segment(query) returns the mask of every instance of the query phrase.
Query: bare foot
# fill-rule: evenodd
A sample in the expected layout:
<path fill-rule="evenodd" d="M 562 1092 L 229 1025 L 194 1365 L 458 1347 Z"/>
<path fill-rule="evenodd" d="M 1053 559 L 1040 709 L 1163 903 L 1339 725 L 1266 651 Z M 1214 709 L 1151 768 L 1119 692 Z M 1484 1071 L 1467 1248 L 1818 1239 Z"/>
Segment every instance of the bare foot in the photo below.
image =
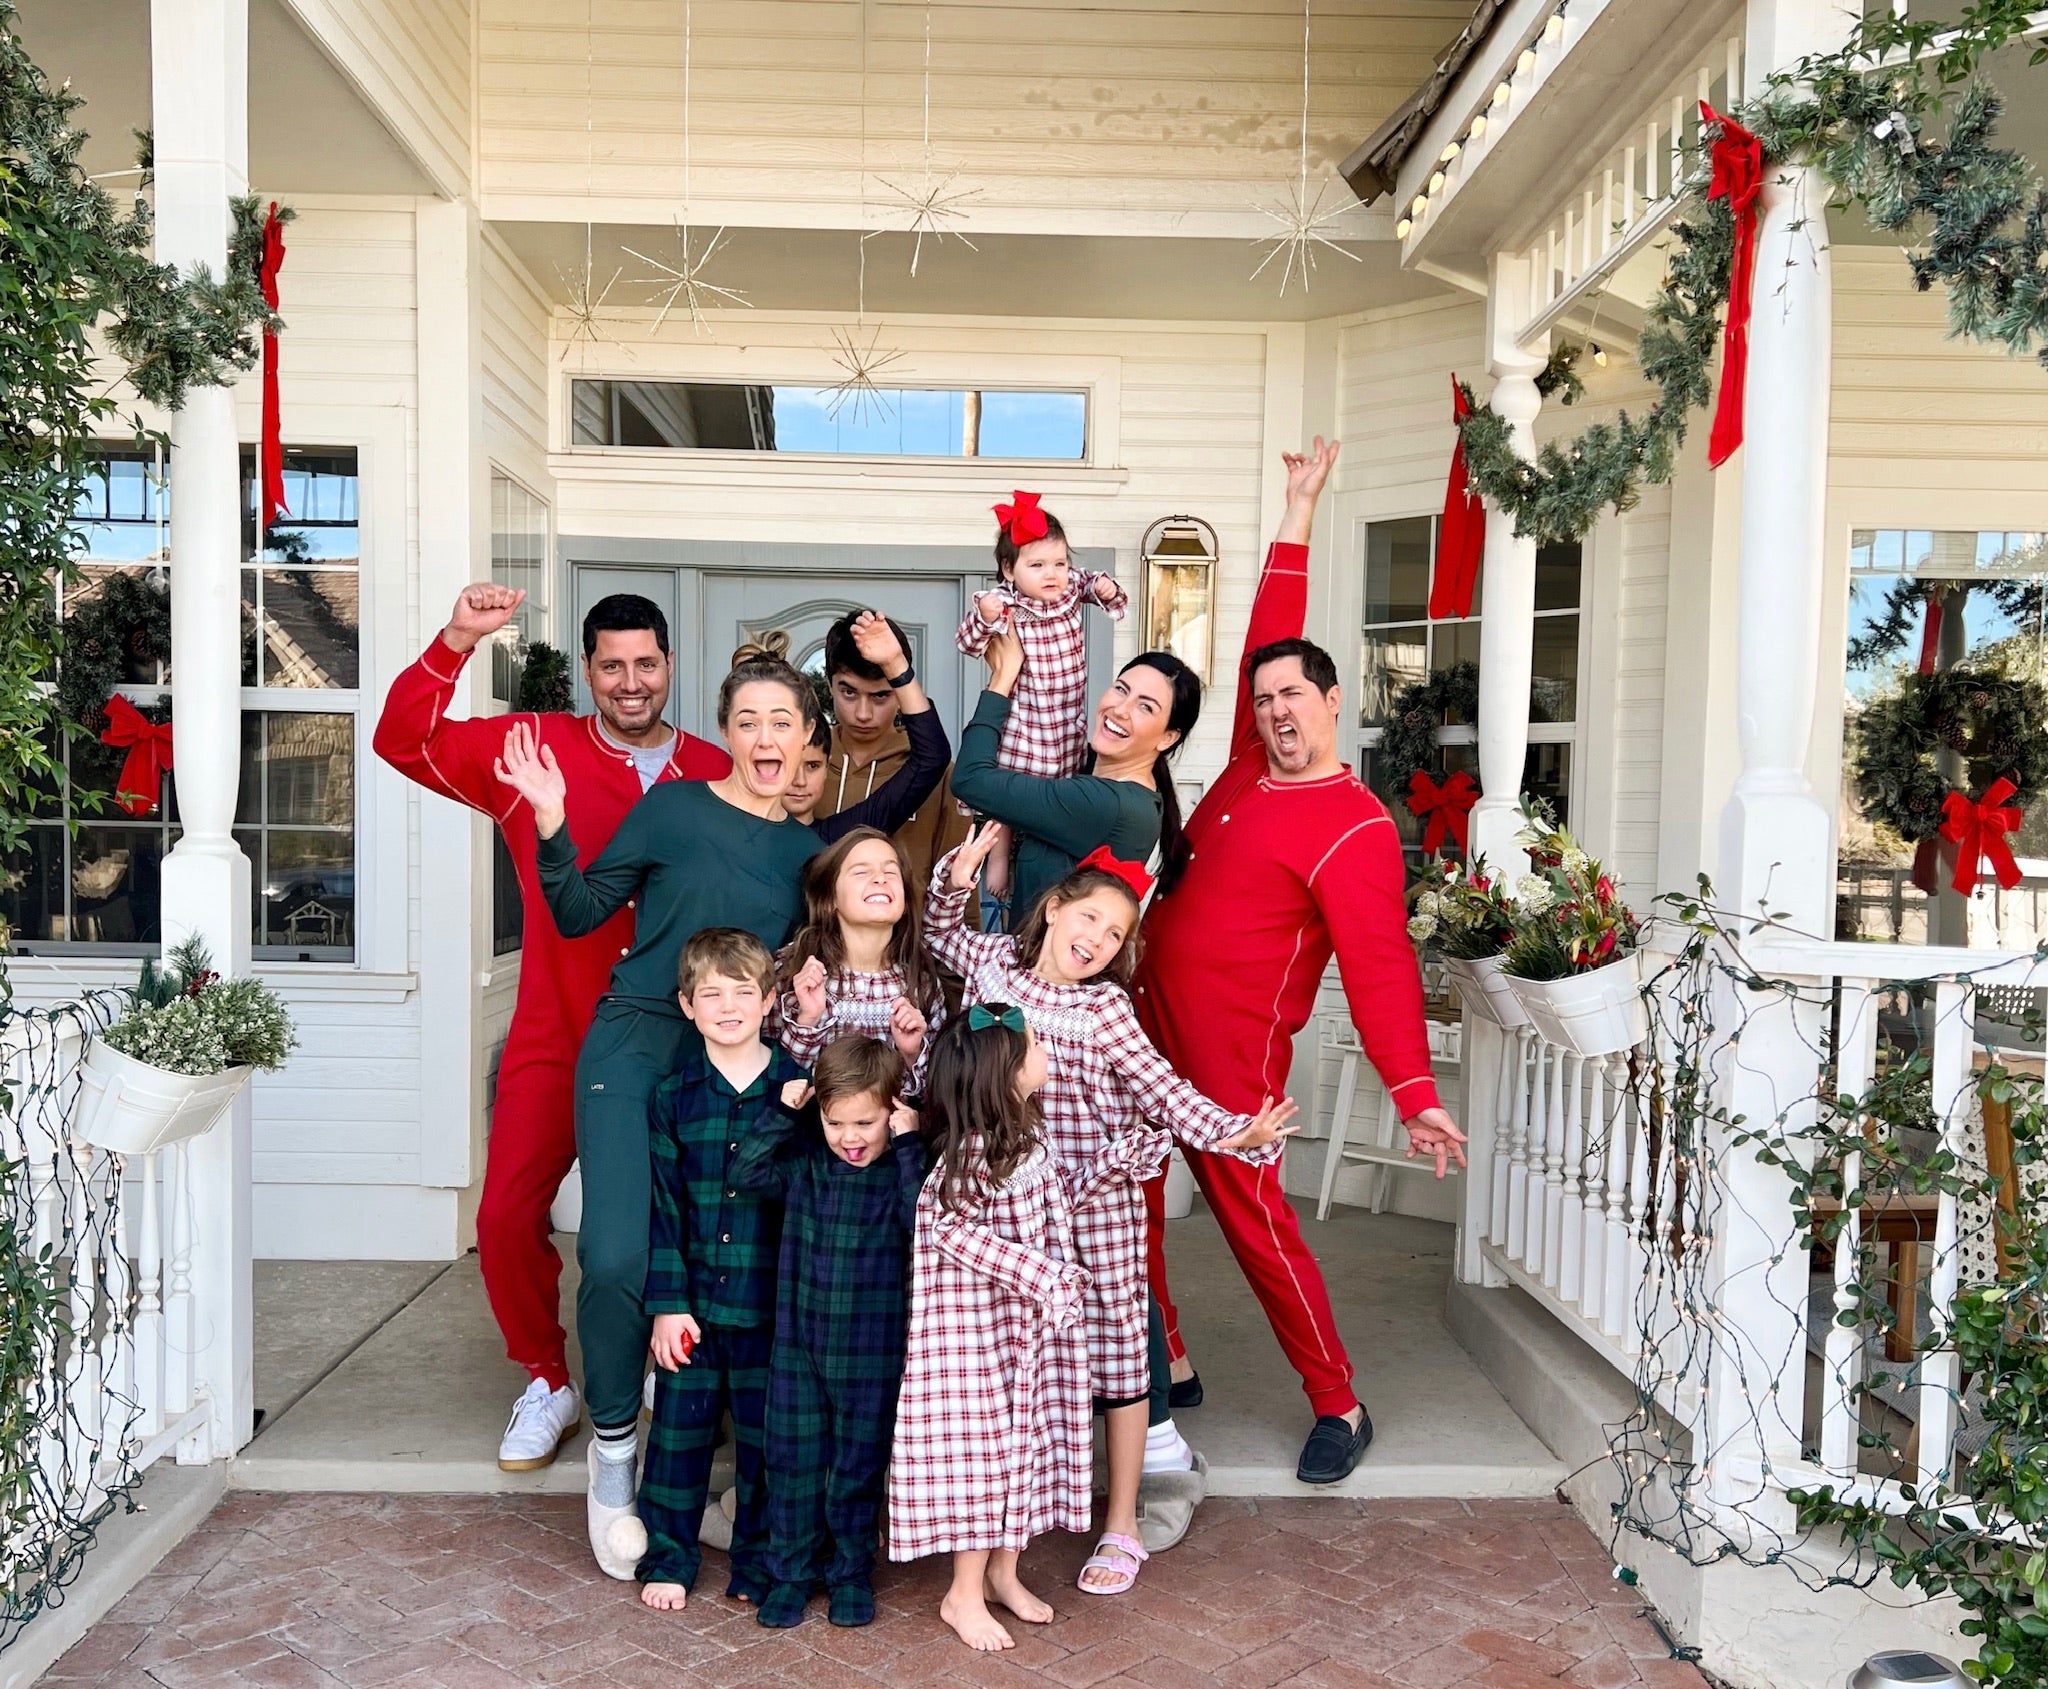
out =
<path fill-rule="evenodd" d="M 959 1598 L 950 1590 L 941 1603 L 940 1616 L 969 1648 L 984 1652 L 998 1652 L 1015 1647 L 1013 1638 L 988 1610 L 985 1601 Z"/>
<path fill-rule="evenodd" d="M 1029 1624 L 1040 1625 L 1051 1623 L 1056 1616 L 1051 1606 L 1024 1586 L 1013 1568 L 1005 1573 L 990 1572 L 986 1580 L 987 1598 L 1005 1607 L 1016 1617 Z"/>
<path fill-rule="evenodd" d="M 679 1611 L 685 1608 L 687 1603 L 687 1591 L 682 1585 L 670 1582 L 648 1582 L 641 1587 L 641 1602 L 650 1608 L 661 1611 Z"/>

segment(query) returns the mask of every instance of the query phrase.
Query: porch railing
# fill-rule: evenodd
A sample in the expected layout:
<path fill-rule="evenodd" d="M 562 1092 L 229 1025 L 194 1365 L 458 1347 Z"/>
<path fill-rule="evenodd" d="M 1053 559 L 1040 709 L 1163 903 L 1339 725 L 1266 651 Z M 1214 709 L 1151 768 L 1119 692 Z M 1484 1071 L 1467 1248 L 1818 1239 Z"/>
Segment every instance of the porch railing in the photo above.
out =
<path fill-rule="evenodd" d="M 37 1317 L 26 1295 L 10 1314 L 33 1330 L 32 1351 L 3 1379 L 10 1432 L 23 1439 L 5 1451 L 6 1509 L 0 1513 L 0 1648 L 66 1579 L 113 1500 L 164 1454 L 202 1463 L 215 1454 L 211 1393 L 200 1371 L 201 1334 L 221 1311 L 200 1308 L 194 1285 L 195 1216 L 206 1193 L 196 1190 L 188 1142 L 142 1156 L 119 1157 L 79 1142 L 71 1135 L 80 1066 L 89 1042 L 121 1012 L 126 994 L 106 990 L 54 1008 L 8 1012 L 0 1030 L 7 1107 L 0 1114 L 0 1161 L 5 1163 L 4 1200 L 14 1239 L 16 1275 L 44 1287 Z"/>
<path fill-rule="evenodd" d="M 2012 993 L 2048 988 L 2048 965 L 2033 955 L 1881 944 L 1784 940 L 1749 949 L 1715 986 L 1724 1024 L 1699 1039 L 1699 999 L 1681 1005 L 1676 964 L 1651 983 L 1659 1032 L 1632 1052 L 1585 1060 L 1524 1029 L 1506 1031 L 1469 1015 L 1467 1104 L 1477 1149 L 1464 1208 L 1468 1269 L 1517 1284 L 1633 1384 L 1695 1449 L 1715 1451 L 1694 1498 L 1787 1529 L 1784 1491 L 1822 1487 L 1894 1512 L 1908 1507 L 1907 1489 L 1948 1483 L 1968 1416 L 1955 1351 L 1940 1341 L 1961 1287 L 1994 1271 L 1997 1216 L 1965 1186 L 1929 1179 L 1915 1221 L 1921 1272 L 1908 1265 L 1906 1305 L 1920 1310 L 1891 1335 L 1892 1358 L 1877 1353 L 1885 1336 L 1856 1313 L 1897 1292 L 1873 1243 L 1885 1201 L 1852 1150 L 1841 1170 L 1844 1191 L 1861 1192 L 1817 1273 L 1788 1175 L 1759 1161 L 1728 1125 L 1705 1124 L 1691 1139 L 1673 1118 L 1667 1085 L 1676 1062 L 1696 1061 L 1720 1105 L 1776 1132 L 1780 1148 L 1812 1156 L 1804 1131 L 1829 1097 L 1867 1097 L 1886 1045 L 1908 1044 L 1931 1065 L 1931 1156 L 1941 1151 L 1981 1177 L 1988 1159 L 1976 1074 L 1988 1061 L 2040 1072 L 2039 1032 L 2016 1025 Z M 1994 991 L 2005 1000 L 1999 1019 L 1981 1012 Z"/>

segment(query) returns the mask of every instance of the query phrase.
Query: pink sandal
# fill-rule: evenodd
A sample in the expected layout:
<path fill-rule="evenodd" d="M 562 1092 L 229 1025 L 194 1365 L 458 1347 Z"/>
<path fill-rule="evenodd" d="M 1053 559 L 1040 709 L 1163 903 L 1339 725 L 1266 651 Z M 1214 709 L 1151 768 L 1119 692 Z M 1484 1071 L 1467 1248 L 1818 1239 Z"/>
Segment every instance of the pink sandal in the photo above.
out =
<path fill-rule="evenodd" d="M 1104 1532 L 1099 1539 L 1095 1553 L 1084 1563 L 1078 1585 L 1082 1593 L 1099 1596 L 1121 1595 L 1131 1589 L 1137 1580 L 1140 1566 L 1151 1557 L 1138 1540 L 1124 1534 Z M 1121 1581 L 1105 1584 L 1089 1584 L 1086 1576 L 1092 1569 L 1113 1573 Z"/>

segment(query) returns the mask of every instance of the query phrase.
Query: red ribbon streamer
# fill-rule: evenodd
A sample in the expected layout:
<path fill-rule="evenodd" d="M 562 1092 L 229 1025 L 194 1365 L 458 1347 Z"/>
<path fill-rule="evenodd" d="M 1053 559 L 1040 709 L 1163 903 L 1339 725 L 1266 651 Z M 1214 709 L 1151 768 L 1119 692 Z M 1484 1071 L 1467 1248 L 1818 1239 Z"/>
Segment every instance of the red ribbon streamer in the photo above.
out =
<path fill-rule="evenodd" d="M 1014 489 L 1013 494 L 1014 503 L 999 503 L 994 507 L 1001 529 L 1013 545 L 1020 547 L 1045 536 L 1048 531 L 1046 514 L 1040 509 L 1041 494 Z"/>
<path fill-rule="evenodd" d="M 1412 772 L 1406 802 L 1412 813 L 1425 822 L 1423 849 L 1426 856 L 1437 853 L 1448 834 L 1455 842 L 1461 855 L 1468 854 L 1469 814 L 1481 792 L 1464 770 L 1453 771 L 1440 786 L 1425 769 Z"/>
<path fill-rule="evenodd" d="M 258 544 L 279 513 L 290 514 L 285 502 L 282 470 L 281 411 L 279 388 L 279 342 L 277 334 L 266 331 L 263 337 L 263 377 L 260 456 L 261 503 Z M 262 297 L 273 313 L 279 306 L 278 276 L 285 254 L 277 202 L 272 202 L 263 227 L 263 248 L 258 277 Z"/>
<path fill-rule="evenodd" d="M 1920 675 L 1932 675 L 1935 671 L 1944 616 L 1944 607 L 1939 590 L 1930 590 L 1925 597 L 1925 612 L 1922 638 L 1917 670 Z"/>
<path fill-rule="evenodd" d="M 105 707 L 109 725 L 100 734 L 101 742 L 115 748 L 129 747 L 117 781 L 116 800 L 131 816 L 147 815 L 156 807 L 163 774 L 173 766 L 172 724 L 151 722 L 126 698 L 117 694 L 110 697 Z"/>
<path fill-rule="evenodd" d="M 1153 878 L 1142 865 L 1118 859 L 1106 846 L 1099 846 L 1078 864 L 1079 870 L 1095 870 L 1109 875 L 1123 882 L 1141 904 L 1153 885 Z"/>
<path fill-rule="evenodd" d="M 1709 467 L 1719 467 L 1742 443 L 1749 324 L 1751 319 L 1757 223 L 1756 205 L 1763 183 L 1763 150 L 1757 137 L 1701 100 L 1700 109 L 1703 124 L 1720 127 L 1711 152 L 1712 172 L 1709 199 L 1728 198 L 1734 217 L 1735 238 L 1724 337 L 1721 382 L 1709 446 Z"/>
<path fill-rule="evenodd" d="M 1470 488 L 1461 427 L 1472 411 L 1464 389 L 1453 374 L 1454 422 L 1460 425 L 1451 460 L 1438 539 L 1428 611 L 1431 620 L 1469 616 L 1483 551 L 1485 527 L 1485 505 Z"/>
<path fill-rule="evenodd" d="M 2000 885 L 2008 890 L 2019 884 L 2023 877 L 2006 837 L 2020 828 L 2024 811 L 2010 802 L 2018 789 L 2013 781 L 2002 776 L 1987 789 L 1982 798 L 1974 801 L 1960 792 L 1952 792 L 1946 797 L 1940 834 L 1958 846 L 1953 888 L 1968 897 L 1977 887 L 1980 860 L 1988 861 Z"/>

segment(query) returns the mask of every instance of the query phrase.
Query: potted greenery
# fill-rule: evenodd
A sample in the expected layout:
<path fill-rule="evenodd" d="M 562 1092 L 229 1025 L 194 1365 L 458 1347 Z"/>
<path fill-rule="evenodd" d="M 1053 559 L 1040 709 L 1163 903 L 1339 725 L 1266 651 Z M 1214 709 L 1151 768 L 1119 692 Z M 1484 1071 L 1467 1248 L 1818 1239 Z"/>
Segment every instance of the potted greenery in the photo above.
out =
<path fill-rule="evenodd" d="M 1648 1032 L 1648 1013 L 1642 996 L 1638 925 L 1607 872 L 1534 802 L 1524 802 L 1528 824 L 1515 841 L 1530 851 L 1534 872 L 1517 882 L 1515 931 L 1506 948 L 1501 971 L 1538 1032 L 1549 1041 L 1585 1058 L 1602 1056 L 1634 1047 Z"/>
<path fill-rule="evenodd" d="M 1411 938 L 1440 956 L 1459 986 L 1461 999 L 1482 1017 L 1508 1030 L 1529 1024 L 1529 1017 L 1502 976 L 1506 948 L 1514 933 L 1515 906 L 1503 876 L 1488 868 L 1483 855 L 1463 870 L 1454 860 L 1440 860 L 1430 865 L 1414 896 L 1415 913 L 1407 924 Z"/>
<path fill-rule="evenodd" d="M 225 1111 L 258 1068 L 269 1071 L 280 1067 L 297 1042 L 290 1016 L 274 991 L 254 978 L 225 980 L 212 970 L 205 943 L 195 936 L 172 950 L 163 969 L 146 958 L 130 1009 L 90 1045 L 81 1068 L 74 1138 L 118 1154 L 140 1155 L 206 1132 Z"/>

